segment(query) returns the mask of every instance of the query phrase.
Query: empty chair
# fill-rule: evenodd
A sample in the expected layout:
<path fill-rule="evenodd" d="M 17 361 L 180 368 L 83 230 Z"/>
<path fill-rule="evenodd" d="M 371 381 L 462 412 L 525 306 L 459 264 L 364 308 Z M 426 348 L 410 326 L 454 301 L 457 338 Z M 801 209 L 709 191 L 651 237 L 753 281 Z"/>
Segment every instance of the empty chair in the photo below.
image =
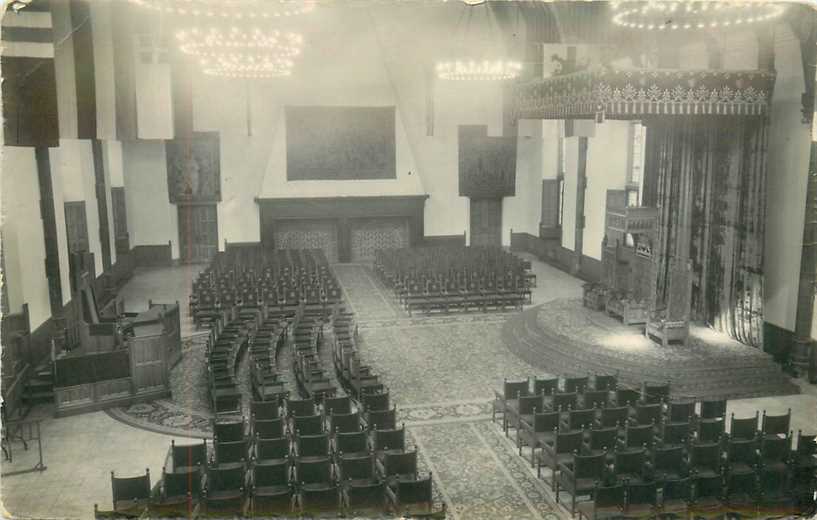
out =
<path fill-rule="evenodd" d="M 645 404 L 643 405 L 637 405 L 634 412 L 631 417 L 631 422 L 640 425 L 655 425 L 659 423 L 661 419 L 663 410 L 661 404 Z"/>
<path fill-rule="evenodd" d="M 230 442 L 222 442 L 218 441 L 214 442 L 215 464 L 220 466 L 230 464 L 243 463 L 247 461 L 249 457 L 248 446 L 247 442 L 241 440 Z"/>
<path fill-rule="evenodd" d="M 533 381 L 533 394 L 541 396 L 550 396 L 558 391 L 558 387 L 559 379 L 552 377 L 535 377 Z"/>
<path fill-rule="evenodd" d="M 173 467 L 173 472 L 181 472 L 185 473 L 194 470 L 198 467 L 207 463 L 207 454 L 206 439 L 200 443 L 188 445 L 176 445 L 174 440 L 171 440 L 171 455 Z"/>
<path fill-rule="evenodd" d="M 253 434 L 259 438 L 265 439 L 280 438 L 285 436 L 284 422 L 280 417 L 275 419 L 261 420 L 254 420 L 252 423 Z"/>
<path fill-rule="evenodd" d="M 588 453 L 596 454 L 604 452 L 611 453 L 616 448 L 618 439 L 618 430 L 614 427 L 608 428 L 595 428 L 590 430 L 589 435 L 589 440 L 586 440 L 585 449 Z"/>
<path fill-rule="evenodd" d="M 280 405 L 277 399 L 266 401 L 251 401 L 250 408 L 251 416 L 256 420 L 266 420 L 279 418 L 280 414 Z"/>
<path fill-rule="evenodd" d="M 291 480 L 292 469 L 290 463 L 286 462 L 264 463 L 254 464 L 252 468 L 252 499 L 254 513 L 258 515 L 266 515 L 285 514 L 293 510 L 294 495 Z"/>
<path fill-rule="evenodd" d="M 680 446 L 662 446 L 652 449 L 652 466 L 651 470 L 655 480 L 676 480 L 684 478 L 688 475 L 688 468 L 687 461 L 685 457 L 685 448 Z"/>
<path fill-rule="evenodd" d="M 256 439 L 255 446 L 255 454 L 256 460 L 260 462 L 267 461 L 271 462 L 276 461 L 288 460 L 292 457 L 289 438 L 281 437 L 272 439 Z"/>
<path fill-rule="evenodd" d="M 618 518 L 622 517 L 625 505 L 625 488 L 623 484 L 618 483 L 608 486 L 595 485 L 592 494 L 592 501 L 584 502 L 578 504 L 579 519 L 584 518 L 588 520 L 596 520 Z"/>
<path fill-rule="evenodd" d="M 338 432 L 343 432 L 345 433 L 358 431 L 360 427 L 360 417 L 358 412 L 350 413 L 336 413 L 332 412 L 329 417 L 330 431 L 337 433 Z"/>
<path fill-rule="evenodd" d="M 324 483 L 301 484 L 299 488 L 298 499 L 301 514 L 308 515 L 325 512 L 334 511 L 341 508 L 339 488 L 334 481 L 322 482 Z"/>
<path fill-rule="evenodd" d="M 339 455 L 336 462 L 338 471 L 337 477 L 340 482 L 345 484 L 349 481 L 364 482 L 368 482 L 375 478 L 375 465 L 373 453 L 369 452 L 364 454 Z"/>
<path fill-rule="evenodd" d="M 309 398 L 301 400 L 289 399 L 286 401 L 287 405 L 287 413 L 291 416 L 314 416 L 316 411 L 314 399 Z"/>
<path fill-rule="evenodd" d="M 748 472 L 734 473 L 730 471 L 726 475 L 726 483 L 724 497 L 727 516 L 750 517 L 756 516 L 759 501 L 757 481 L 757 475 L 755 471 Z"/>
<path fill-rule="evenodd" d="M 334 437 L 335 449 L 338 453 L 345 455 L 357 455 L 366 454 L 369 449 L 369 443 L 367 433 L 363 431 L 359 431 L 357 432 L 341 433 L 336 433 Z"/>
<path fill-rule="evenodd" d="M 758 481 L 760 498 L 759 505 L 762 514 L 768 517 L 798 516 L 797 497 L 802 496 L 806 501 L 813 496 L 814 488 L 814 478 L 813 473 L 806 478 L 790 475 L 786 473 L 781 474 L 771 469 L 762 468 L 759 473 Z"/>
<path fill-rule="evenodd" d="M 760 463 L 764 469 L 781 473 L 788 471 L 791 458 L 791 436 L 781 437 L 773 436 L 771 437 L 762 437 L 760 443 Z"/>
<path fill-rule="evenodd" d="M 620 450 L 645 448 L 648 449 L 652 448 L 654 441 L 654 429 L 652 425 L 630 425 L 625 428 L 623 438 L 621 438 L 617 448 Z"/>
<path fill-rule="evenodd" d="M 243 514 L 245 507 L 246 464 L 236 464 L 226 467 L 219 467 L 215 466 L 207 468 L 207 477 L 205 493 L 205 502 L 206 512 L 211 515 L 232 515 L 237 513 Z"/>
<path fill-rule="evenodd" d="M 813 468 L 817 467 L 817 435 L 804 435 L 802 431 L 798 431 L 796 451 L 795 449 L 792 454 L 794 463 L 797 468 Z"/>
<path fill-rule="evenodd" d="M 720 442 L 725 433 L 725 420 L 721 419 L 701 419 L 698 424 L 696 441 L 704 443 L 716 442 Z"/>
<path fill-rule="evenodd" d="M 731 414 L 730 421 L 730 425 L 729 438 L 737 440 L 754 440 L 758 435 L 758 420 L 759 414 L 756 412 L 755 416 L 746 418 L 736 418 L 734 413 Z"/>
<path fill-rule="evenodd" d="M 187 512 L 194 509 L 202 493 L 203 470 L 201 466 L 185 473 L 167 472 L 163 467 L 160 496 L 151 500 L 149 508 L 151 518 L 158 517 L 184 517 Z"/>
<path fill-rule="evenodd" d="M 595 418 L 596 410 L 591 408 L 592 409 L 576 410 L 571 410 L 561 425 L 562 429 L 571 430 L 583 430 L 592 428 Z"/>
<path fill-rule="evenodd" d="M 393 478 L 410 479 L 416 478 L 417 472 L 417 450 L 396 452 L 386 452 L 381 459 L 377 459 L 376 464 L 380 475 L 386 478 L 395 477 Z"/>
<path fill-rule="evenodd" d="M 768 415 L 765 410 L 763 411 L 761 432 L 764 437 L 779 436 L 785 436 L 789 434 L 791 414 L 791 410 L 789 407 L 787 413 L 778 415 Z"/>
<path fill-rule="evenodd" d="M 564 377 L 563 392 L 566 393 L 583 393 L 587 389 L 589 380 L 589 376 L 581 376 L 577 377 Z"/>
<path fill-rule="evenodd" d="M 667 446 L 680 446 L 684 447 L 688 446 L 691 441 L 692 433 L 692 428 L 689 422 L 677 422 L 673 423 L 665 422 L 660 425 L 658 435 L 662 445 Z"/>
<path fill-rule="evenodd" d="M 403 451 L 405 448 L 405 426 L 404 424 L 398 429 L 375 429 L 373 435 L 373 448 L 376 454 L 380 454 L 385 451 Z"/>
<path fill-rule="evenodd" d="M 605 390 L 587 390 L 582 395 L 581 400 L 585 408 L 603 408 L 607 406 L 609 402 L 609 391 Z"/>
<path fill-rule="evenodd" d="M 324 417 L 318 414 L 316 415 L 300 416 L 296 415 L 292 417 L 292 431 L 304 435 L 317 435 L 325 432 Z"/>
<path fill-rule="evenodd" d="M 218 441 L 230 442 L 243 440 L 245 436 L 245 421 L 242 419 L 241 421 L 215 422 L 213 426 L 214 438 Z"/>
<path fill-rule="evenodd" d="M 615 390 L 616 396 L 616 402 L 617 406 L 634 406 L 638 402 L 641 397 L 641 393 L 637 389 L 623 388 L 619 388 Z"/>
<path fill-rule="evenodd" d="M 593 389 L 597 391 L 615 391 L 617 384 L 617 375 L 613 375 L 605 374 L 607 375 L 596 374 L 593 379 L 594 380 Z"/>
<path fill-rule="evenodd" d="M 137 514 L 146 507 L 151 496 L 150 472 L 147 468 L 144 475 L 132 477 L 116 477 L 114 472 L 111 470 L 111 479 L 113 510 L 118 513 Z"/>
<path fill-rule="evenodd" d="M 522 454 L 522 446 L 529 446 L 531 449 L 531 468 L 534 464 L 535 451 L 548 442 L 552 442 L 555 438 L 560 422 L 560 412 L 548 412 L 538 413 L 534 413 L 532 423 L 522 422 L 517 430 L 517 436 L 516 441 L 520 457 Z"/>
<path fill-rule="evenodd" d="M 401 479 L 395 479 L 386 489 L 387 496 L 392 504 L 393 509 L 407 518 L 418 516 L 428 516 L 434 512 L 433 507 L 432 473 L 430 473 L 425 477 L 419 477 L 411 480 Z"/>
<path fill-rule="evenodd" d="M 743 473 L 755 473 L 759 461 L 758 456 L 758 443 L 753 439 L 746 440 L 744 439 L 730 439 L 727 445 L 726 452 L 726 466 L 728 473 L 732 474 Z"/>
<path fill-rule="evenodd" d="M 725 418 L 727 401 L 725 400 L 705 400 L 701 402 L 701 414 L 700 412 L 701 419 L 721 419 Z"/>
<path fill-rule="evenodd" d="M 696 403 L 693 401 L 687 401 L 685 402 L 671 402 L 667 404 L 666 419 L 668 423 L 690 423 L 698 419 L 695 410 Z"/>
<path fill-rule="evenodd" d="M 694 500 L 690 505 L 689 511 L 693 518 L 721 518 L 724 513 L 723 509 L 724 505 L 722 500 L 724 491 L 723 480 L 723 476 L 719 473 L 714 475 L 700 476 L 693 477 L 693 484 L 695 491 Z"/>
<path fill-rule="evenodd" d="M 620 407 L 613 407 L 603 408 L 601 411 L 600 418 L 597 422 L 598 425 L 602 427 L 618 427 L 623 428 L 627 422 L 629 417 L 629 406 L 622 406 Z"/>
<path fill-rule="evenodd" d="M 574 393 L 557 393 L 553 395 L 548 407 L 552 410 L 557 411 L 565 411 L 573 409 L 577 407 L 578 399 L 578 393 L 572 392 Z"/>
<path fill-rule="evenodd" d="M 329 457 L 316 457 L 312 458 L 295 458 L 295 479 L 301 485 L 327 483 L 332 481 L 332 465 Z"/>
<path fill-rule="evenodd" d="M 559 477 L 556 483 L 556 490 L 555 494 L 557 503 L 559 502 L 559 492 L 561 488 L 571 494 L 571 514 L 575 514 L 577 496 L 586 494 L 594 490 L 596 482 L 605 480 L 607 452 L 588 455 L 581 455 L 576 452 L 570 461 L 566 461 L 559 464 Z"/>
<path fill-rule="evenodd" d="M 548 467 L 551 471 L 550 483 L 551 489 L 555 489 L 555 483 L 560 463 L 571 462 L 574 454 L 582 449 L 583 435 L 583 431 L 573 431 L 571 432 L 557 432 L 552 442 L 547 442 L 543 445 L 537 456 L 537 476 L 541 478 L 541 467 Z"/>
<path fill-rule="evenodd" d="M 314 435 L 296 435 L 296 441 L 295 446 L 296 452 L 296 456 L 301 459 L 312 458 L 322 458 L 329 455 L 329 435 L 325 433 Z"/>
<path fill-rule="evenodd" d="M 660 509 L 660 514 L 662 518 L 689 518 L 689 507 L 692 495 L 691 479 L 687 478 L 670 479 L 664 480 L 662 498 Z"/>
<path fill-rule="evenodd" d="M 322 405 L 323 409 L 325 415 L 330 416 L 333 414 L 347 414 L 351 413 L 351 400 L 347 395 L 342 397 L 330 397 L 324 398 Z"/>
<path fill-rule="evenodd" d="M 641 482 L 645 480 L 647 468 L 646 464 L 647 458 L 647 451 L 643 448 L 639 449 L 631 449 L 624 451 L 615 451 L 614 456 L 613 470 L 617 479 L 623 482 L 627 481 L 633 483 Z"/>
<path fill-rule="evenodd" d="M 649 383 L 644 383 L 642 388 L 641 399 L 640 399 L 643 403 L 652 404 L 664 403 L 670 398 L 670 383 L 657 384 Z"/>
<path fill-rule="evenodd" d="M 389 392 L 376 392 L 374 393 L 368 393 L 362 394 L 362 398 L 361 403 L 364 410 L 368 412 L 373 411 L 385 410 L 389 408 L 390 404 L 390 396 Z"/>
<path fill-rule="evenodd" d="M 634 519 L 653 518 L 658 510 L 658 486 L 656 482 L 652 481 L 650 482 L 625 482 L 626 494 L 625 517 Z"/>
<path fill-rule="evenodd" d="M 384 410 L 373 410 L 365 412 L 365 421 L 369 428 L 374 429 L 394 429 L 396 426 L 396 408 Z"/>
<path fill-rule="evenodd" d="M 386 502 L 385 487 L 385 482 L 378 480 L 371 480 L 369 481 L 353 481 L 345 482 L 342 491 L 342 506 L 346 515 L 359 516 L 369 512 L 378 513 L 382 512 L 385 507 Z"/>
<path fill-rule="evenodd" d="M 689 451 L 689 461 L 690 471 L 696 479 L 699 477 L 711 477 L 715 475 L 720 475 L 722 471 L 721 450 L 720 444 L 714 443 L 697 444 L 692 445 Z"/>
<path fill-rule="evenodd" d="M 530 421 L 534 411 L 543 409 L 543 397 L 540 395 L 530 395 L 528 396 L 520 396 L 515 407 L 510 407 L 506 410 L 505 433 L 508 434 L 508 427 L 512 425 L 518 429 L 520 420 Z"/>
<path fill-rule="evenodd" d="M 492 414 L 492 420 L 495 420 L 498 413 L 502 416 L 502 422 L 503 430 L 507 431 L 507 411 L 509 408 L 518 409 L 518 399 L 523 396 L 530 395 L 529 380 L 519 381 L 511 381 L 505 380 L 503 384 L 503 389 L 501 393 L 495 391 L 495 396 Z"/>

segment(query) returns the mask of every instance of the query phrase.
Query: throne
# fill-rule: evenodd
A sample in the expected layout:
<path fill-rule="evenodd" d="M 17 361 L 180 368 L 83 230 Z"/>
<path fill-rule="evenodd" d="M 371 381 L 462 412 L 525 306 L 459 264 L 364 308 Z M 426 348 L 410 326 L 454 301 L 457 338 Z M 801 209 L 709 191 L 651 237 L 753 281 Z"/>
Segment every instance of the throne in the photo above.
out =
<path fill-rule="evenodd" d="M 686 344 L 689 333 L 690 310 L 691 304 L 691 264 L 689 260 L 672 258 L 669 262 L 669 283 L 665 304 L 659 304 L 657 298 L 646 325 L 645 332 L 646 336 L 661 343 L 665 347 L 671 342 L 679 342 Z"/>

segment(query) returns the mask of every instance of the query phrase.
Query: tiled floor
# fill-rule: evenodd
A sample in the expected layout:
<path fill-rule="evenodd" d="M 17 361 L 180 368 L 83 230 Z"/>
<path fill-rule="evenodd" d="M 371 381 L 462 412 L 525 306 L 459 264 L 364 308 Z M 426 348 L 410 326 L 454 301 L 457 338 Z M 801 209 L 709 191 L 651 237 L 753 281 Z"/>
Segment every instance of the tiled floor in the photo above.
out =
<path fill-rule="evenodd" d="M 498 332 L 507 316 L 497 313 L 410 319 L 390 301 L 388 292 L 360 266 L 340 266 L 338 273 L 361 321 L 362 355 L 392 390 L 401 417 L 407 424 L 412 442 L 420 448 L 421 466 L 434 472 L 436 493 L 448 502 L 451 519 L 528 518 L 566 518 L 565 511 L 552 505 L 552 497 L 528 466 L 517 455 L 512 443 L 489 421 L 491 392 L 504 378 L 539 373 L 504 348 Z M 42 418 L 46 471 L 2 478 L 0 487 L 5 515 L 20 518 L 92 518 L 94 502 L 104 509 L 110 509 L 110 469 L 121 475 L 136 475 L 150 467 L 153 482 L 157 482 L 172 437 L 129 426 L 101 412 L 59 419 L 50 418 L 50 407 L 39 407 L 32 413 Z M 139 271 L 122 291 L 128 311 L 145 308 L 149 298 L 158 301 L 180 301 L 187 334 L 192 330 L 185 310 L 191 283 L 201 266 L 188 266 Z M 817 390 L 806 384 L 802 395 L 731 401 L 728 410 L 743 418 L 763 409 L 775 414 L 793 409 L 792 428 L 817 433 Z M 533 293 L 534 304 L 557 298 L 574 298 L 581 293 L 581 281 L 538 261 L 532 263 L 539 282 Z M 14 464 L 2 463 L 3 473 L 32 467 L 36 460 L 36 451 L 23 452 L 18 442 L 14 446 Z"/>

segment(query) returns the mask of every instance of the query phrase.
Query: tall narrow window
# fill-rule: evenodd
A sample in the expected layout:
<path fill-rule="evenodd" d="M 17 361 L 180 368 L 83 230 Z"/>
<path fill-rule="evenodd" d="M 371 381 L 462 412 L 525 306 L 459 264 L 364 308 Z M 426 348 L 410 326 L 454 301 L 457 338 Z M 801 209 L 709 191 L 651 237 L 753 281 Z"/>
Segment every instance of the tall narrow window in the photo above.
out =
<path fill-rule="evenodd" d="M 558 227 L 562 227 L 564 212 L 564 199 L 565 185 L 566 163 L 566 140 L 564 136 L 564 121 L 559 121 L 558 156 L 557 172 L 558 186 Z"/>
<path fill-rule="evenodd" d="M 630 167 L 628 172 L 627 187 L 627 206 L 639 206 L 642 204 L 643 186 L 643 168 L 646 127 L 643 126 L 640 121 L 632 121 L 630 128 Z"/>

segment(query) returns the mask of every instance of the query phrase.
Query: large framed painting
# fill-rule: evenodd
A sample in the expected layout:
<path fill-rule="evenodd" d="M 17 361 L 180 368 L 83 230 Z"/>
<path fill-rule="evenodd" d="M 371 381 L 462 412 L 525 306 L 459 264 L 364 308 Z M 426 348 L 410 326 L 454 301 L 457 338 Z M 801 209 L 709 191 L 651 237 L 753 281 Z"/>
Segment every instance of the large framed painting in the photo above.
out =
<path fill-rule="evenodd" d="M 166 150 L 168 189 L 169 198 L 171 203 L 217 202 L 221 200 L 220 179 L 220 167 L 219 134 L 215 132 L 196 133 L 190 138 L 178 138 L 166 141 Z"/>
<path fill-rule="evenodd" d="M 380 107 L 286 106 L 287 177 L 288 181 L 315 180 L 341 180 L 396 179 L 395 110 L 394 106 Z"/>

